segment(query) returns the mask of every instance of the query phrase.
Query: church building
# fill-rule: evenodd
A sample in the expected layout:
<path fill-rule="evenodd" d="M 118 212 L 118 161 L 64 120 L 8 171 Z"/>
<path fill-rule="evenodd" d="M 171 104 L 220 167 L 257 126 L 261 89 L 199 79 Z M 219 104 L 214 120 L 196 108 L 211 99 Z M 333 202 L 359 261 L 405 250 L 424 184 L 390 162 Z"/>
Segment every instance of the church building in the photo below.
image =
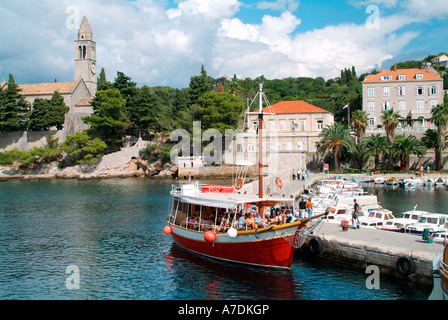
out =
<path fill-rule="evenodd" d="M 32 105 L 35 99 L 39 98 L 46 99 L 50 99 L 55 91 L 58 91 L 64 99 L 65 104 L 69 107 L 69 111 L 66 115 L 65 119 L 64 128 L 65 133 L 68 134 L 86 129 L 87 125 L 81 120 L 81 117 L 93 114 L 91 102 L 96 93 L 97 89 L 96 49 L 96 44 L 93 40 L 93 33 L 87 18 L 84 16 L 78 32 L 78 38 L 75 42 L 74 51 L 74 81 L 66 82 L 39 83 L 29 84 L 18 84 L 22 94 L 28 102 Z M 5 82 L 0 85 L 7 86 Z"/>

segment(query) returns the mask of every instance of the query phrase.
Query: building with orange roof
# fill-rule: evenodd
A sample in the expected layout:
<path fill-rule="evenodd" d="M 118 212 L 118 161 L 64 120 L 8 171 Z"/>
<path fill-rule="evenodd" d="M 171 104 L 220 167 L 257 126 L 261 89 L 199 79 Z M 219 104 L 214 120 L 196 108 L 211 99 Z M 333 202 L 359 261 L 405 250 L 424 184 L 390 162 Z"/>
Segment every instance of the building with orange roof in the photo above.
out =
<path fill-rule="evenodd" d="M 397 69 L 396 67 L 391 70 L 382 70 L 378 73 L 367 76 L 363 82 L 363 110 L 368 113 L 369 125 L 366 134 L 385 133 L 381 120 L 382 113 L 386 110 L 392 109 L 400 114 L 401 120 L 396 130 L 396 134 L 409 133 L 420 136 L 429 128 L 434 128 L 429 119 L 432 115 L 432 108 L 443 103 L 444 92 L 443 87 L 443 78 L 432 68 Z"/>
<path fill-rule="evenodd" d="M 319 135 L 325 127 L 334 123 L 334 115 L 330 112 L 326 110 L 315 106 L 304 101 L 284 101 L 263 108 L 264 118 L 264 132 L 267 138 L 264 146 L 264 150 L 275 150 L 278 155 L 282 160 L 282 166 L 305 169 L 316 155 L 316 143 L 320 140 Z M 243 141 L 236 149 L 249 157 L 247 159 L 256 159 L 257 155 L 258 143 L 255 137 L 258 130 L 258 112 L 249 112 Z M 270 160 L 266 158 L 266 164 Z M 289 166 L 285 163 L 289 161 Z"/>
<path fill-rule="evenodd" d="M 434 64 L 438 64 L 438 65 L 446 67 L 448 64 L 448 56 L 444 54 L 443 54 L 441 55 L 440 55 L 431 59 L 431 62 Z"/>

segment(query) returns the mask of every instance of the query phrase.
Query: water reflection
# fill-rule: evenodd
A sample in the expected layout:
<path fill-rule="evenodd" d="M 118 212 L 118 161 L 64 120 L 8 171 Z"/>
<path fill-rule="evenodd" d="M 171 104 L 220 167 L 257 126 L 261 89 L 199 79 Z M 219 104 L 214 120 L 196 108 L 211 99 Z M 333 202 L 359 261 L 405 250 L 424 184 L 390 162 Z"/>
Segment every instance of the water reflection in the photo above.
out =
<path fill-rule="evenodd" d="M 171 247 L 170 253 L 167 257 L 167 263 L 172 269 L 175 284 L 177 288 L 187 287 L 196 282 L 196 291 L 192 296 L 183 298 L 190 299 L 200 299 L 204 297 L 208 299 L 266 299 L 295 300 L 300 299 L 292 273 L 288 271 L 277 270 L 254 267 L 219 261 L 191 253 L 173 244 Z"/>

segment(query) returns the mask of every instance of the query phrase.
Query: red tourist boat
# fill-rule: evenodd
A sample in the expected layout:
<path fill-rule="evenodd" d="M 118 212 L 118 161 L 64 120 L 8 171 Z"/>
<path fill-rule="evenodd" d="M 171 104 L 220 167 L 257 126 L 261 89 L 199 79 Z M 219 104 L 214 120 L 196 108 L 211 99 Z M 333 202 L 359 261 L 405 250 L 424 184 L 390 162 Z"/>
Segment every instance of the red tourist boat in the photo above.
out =
<path fill-rule="evenodd" d="M 172 186 L 169 214 L 167 220 L 168 225 L 164 229 L 165 234 L 171 234 L 176 244 L 189 251 L 209 257 L 237 263 L 274 268 L 291 269 L 294 250 L 302 245 L 306 237 L 317 225 L 323 215 L 316 216 L 305 220 L 286 220 L 286 213 L 294 214 L 294 199 L 263 197 L 262 180 L 262 152 L 259 152 L 259 186 L 258 195 L 239 194 L 238 190 L 242 187 L 242 179 L 237 179 L 235 186 L 207 185 L 200 185 L 196 182 L 177 183 Z M 262 110 L 262 87 L 260 84 L 259 141 L 259 146 L 262 146 L 263 115 Z M 281 220 L 277 217 L 273 218 L 274 212 L 278 212 Z M 243 214 L 247 216 L 249 220 L 245 220 Z"/>

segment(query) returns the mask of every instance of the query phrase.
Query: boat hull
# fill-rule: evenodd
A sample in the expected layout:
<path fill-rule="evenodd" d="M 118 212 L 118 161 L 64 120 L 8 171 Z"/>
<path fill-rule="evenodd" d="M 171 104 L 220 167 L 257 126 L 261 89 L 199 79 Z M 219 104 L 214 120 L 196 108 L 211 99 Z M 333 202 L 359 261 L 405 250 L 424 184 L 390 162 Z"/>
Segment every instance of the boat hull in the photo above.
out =
<path fill-rule="evenodd" d="M 208 242 L 204 240 L 204 234 L 200 232 L 192 231 L 172 225 L 172 237 L 176 244 L 185 249 L 192 252 L 209 257 L 226 261 L 264 267 L 287 269 L 291 268 L 295 248 L 283 237 L 289 234 L 294 234 L 298 226 L 280 230 L 272 230 L 256 234 L 252 232 L 240 232 L 238 236 L 233 239 L 224 234 L 217 234 L 214 242 Z"/>

